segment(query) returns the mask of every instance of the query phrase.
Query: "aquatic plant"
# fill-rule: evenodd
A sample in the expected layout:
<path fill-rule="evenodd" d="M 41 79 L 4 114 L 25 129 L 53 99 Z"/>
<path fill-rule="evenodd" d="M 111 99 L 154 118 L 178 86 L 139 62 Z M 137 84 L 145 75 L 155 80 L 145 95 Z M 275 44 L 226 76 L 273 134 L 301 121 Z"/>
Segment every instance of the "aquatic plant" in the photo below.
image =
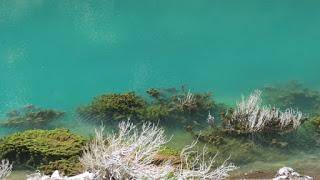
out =
<path fill-rule="evenodd" d="M 196 156 L 192 155 L 195 151 L 191 149 L 195 146 L 196 142 L 187 147 L 181 152 L 180 157 L 185 161 L 178 167 L 176 169 L 170 161 L 165 161 L 157 165 L 153 164 L 156 154 L 158 154 L 164 144 L 168 142 L 164 134 L 164 130 L 150 123 L 144 123 L 140 130 L 136 126 L 129 122 L 121 122 L 119 125 L 119 130 L 118 134 L 113 134 L 104 138 L 103 135 L 103 128 L 99 130 L 96 130 L 96 138 L 84 148 L 84 152 L 80 160 L 81 162 L 87 170 L 97 175 L 99 179 L 171 179 L 169 178 L 176 179 L 208 179 L 212 178 L 217 179 L 221 179 L 226 177 L 228 173 L 237 168 L 232 164 L 224 163 L 216 168 L 213 168 L 214 157 L 210 159 L 208 163 L 204 158 L 206 153 L 196 153 Z M 192 156 L 192 162 L 188 159 Z"/>
<path fill-rule="evenodd" d="M 179 97 L 176 99 L 178 100 L 176 104 L 177 108 L 181 109 L 182 110 L 190 110 L 194 108 L 195 105 L 196 107 L 194 96 L 190 91 L 190 89 L 187 94 L 185 96 Z"/>
<path fill-rule="evenodd" d="M 173 111 L 168 105 L 156 104 L 152 105 L 149 105 L 145 108 L 141 109 L 138 116 L 141 121 L 148 121 L 153 122 L 155 123 L 160 121 L 163 122 L 169 119 L 172 116 L 170 116 Z"/>
<path fill-rule="evenodd" d="M 57 129 L 53 130 L 30 130 L 23 132 L 16 133 L 0 139 L 0 159 L 7 159 L 15 165 L 18 166 L 24 166 L 34 168 L 38 168 L 39 166 L 48 164 L 55 161 L 64 159 L 68 159 L 72 157 L 78 157 L 81 155 L 82 147 L 86 141 L 83 137 L 73 134 L 67 129 Z"/>
<path fill-rule="evenodd" d="M 84 117 L 90 119 L 106 121 L 115 120 L 120 120 L 118 121 L 124 120 L 130 118 L 133 120 L 137 119 L 140 111 L 146 107 L 146 102 L 142 97 L 138 96 L 133 92 L 118 94 L 105 94 L 97 97 L 87 106 L 79 108 L 79 113 Z"/>
<path fill-rule="evenodd" d="M 7 160 L 2 160 L 0 164 L 0 178 L 1 180 L 4 179 L 10 175 L 12 170 L 12 164 L 9 164 L 11 163 Z"/>
<path fill-rule="evenodd" d="M 204 122 L 206 118 L 203 114 L 214 110 L 215 105 L 211 98 L 211 93 L 191 93 L 190 91 L 186 92 L 183 88 L 181 90 L 171 89 L 170 90 L 152 88 L 146 91 L 149 97 L 144 97 L 136 95 L 136 93 L 132 92 L 120 94 L 106 94 L 96 97 L 89 105 L 79 108 L 80 115 L 85 119 L 97 121 L 109 122 L 120 121 L 129 118 L 135 122 L 143 122 L 147 121 L 156 122 L 160 122 L 163 126 L 169 121 L 178 124 L 191 124 L 195 122 L 202 121 Z"/>
<path fill-rule="evenodd" d="M 211 127 L 207 129 L 207 130 L 199 132 L 193 132 L 191 129 L 191 132 L 194 138 L 199 140 L 201 142 L 208 143 L 212 144 L 216 146 L 220 146 L 224 144 L 225 144 L 225 140 L 226 134 L 223 130 L 215 127 L 213 128 Z"/>
<path fill-rule="evenodd" d="M 10 127 L 17 127 L 25 129 L 32 128 L 41 128 L 45 127 L 51 122 L 63 116 L 64 114 L 65 113 L 59 111 L 48 109 L 44 109 L 38 108 L 32 105 L 29 105 L 25 107 L 20 109 L 14 110 L 8 113 L 7 114 L 8 119 L 4 121 L 6 122 L 1 123 L 1 126 Z"/>
<path fill-rule="evenodd" d="M 215 119 L 213 115 L 211 115 L 210 110 L 207 118 L 207 122 L 210 126 L 211 128 L 215 128 Z"/>
<path fill-rule="evenodd" d="M 152 97 L 159 100 L 160 102 L 160 99 L 159 99 L 161 95 L 160 91 L 158 89 L 154 88 L 151 88 L 147 90 L 146 93 Z"/>
<path fill-rule="evenodd" d="M 208 125 L 205 130 L 200 131 L 194 131 L 191 127 L 189 130 L 193 137 L 202 142 L 211 144 L 210 148 L 223 152 L 224 155 L 229 154 L 233 154 L 232 161 L 239 163 L 249 162 L 257 160 L 251 155 L 254 154 L 258 157 L 266 159 L 276 156 L 265 156 L 267 154 L 267 149 L 274 152 L 283 150 L 287 153 L 296 148 L 315 147 L 317 143 L 312 139 L 314 131 L 309 133 L 310 130 L 300 130 L 301 124 L 304 124 L 305 118 L 301 112 L 297 110 L 289 109 L 282 111 L 276 108 L 272 108 L 268 106 L 262 106 L 261 91 L 256 90 L 247 98 L 242 97 L 242 101 L 239 102 L 234 109 L 230 109 L 223 114 L 222 113 L 223 125 L 216 124 L 213 115 L 209 113 L 207 120 Z M 266 149 L 266 151 L 262 151 L 261 149 Z"/>
<path fill-rule="evenodd" d="M 211 99 L 212 93 L 191 93 L 190 89 L 188 91 L 183 87 L 180 89 L 172 89 L 174 88 L 166 89 L 158 89 L 152 88 L 152 92 L 153 91 L 157 92 L 157 97 L 151 96 L 152 100 L 149 104 L 152 106 L 160 107 L 162 108 L 156 111 L 162 114 L 166 113 L 167 116 L 161 120 L 165 120 L 169 119 L 171 123 L 176 122 L 176 124 L 193 125 L 205 124 L 206 116 L 203 114 L 213 110 L 214 112 L 217 107 L 213 100 Z M 147 91 L 150 93 L 151 90 Z"/>
<path fill-rule="evenodd" d="M 282 84 L 283 85 L 272 85 L 266 86 L 263 88 L 264 96 L 263 94 L 264 100 L 267 104 L 276 104 L 279 108 L 283 109 L 290 108 L 297 108 L 303 111 L 304 112 L 311 114 L 318 114 L 320 111 L 320 92 L 316 90 L 313 90 L 304 86 L 303 84 L 297 81 L 290 81 L 290 82 Z"/>
<path fill-rule="evenodd" d="M 315 126 L 316 130 L 320 132 L 320 116 L 314 116 L 316 117 L 312 117 L 310 120 L 310 122 L 313 123 L 311 124 Z"/>
<path fill-rule="evenodd" d="M 172 100 L 175 104 L 175 107 L 176 111 L 180 112 L 191 113 L 195 113 L 207 111 L 207 112 L 213 109 L 214 105 L 214 102 L 210 99 L 212 94 L 210 93 L 196 93 L 194 94 L 190 92 L 190 89 L 187 93 L 183 91 L 182 92 L 181 94 L 174 96 L 172 96 Z"/>
<path fill-rule="evenodd" d="M 283 112 L 276 108 L 271 108 L 267 106 L 262 106 L 261 91 L 256 90 L 246 99 L 242 96 L 242 102 L 238 103 L 235 109 L 231 111 L 231 114 L 226 114 L 224 117 L 224 128 L 230 131 L 235 131 L 239 133 L 245 133 L 268 132 L 276 132 L 289 131 L 295 129 L 300 126 L 304 119 L 303 115 L 299 110 L 288 109 Z"/>

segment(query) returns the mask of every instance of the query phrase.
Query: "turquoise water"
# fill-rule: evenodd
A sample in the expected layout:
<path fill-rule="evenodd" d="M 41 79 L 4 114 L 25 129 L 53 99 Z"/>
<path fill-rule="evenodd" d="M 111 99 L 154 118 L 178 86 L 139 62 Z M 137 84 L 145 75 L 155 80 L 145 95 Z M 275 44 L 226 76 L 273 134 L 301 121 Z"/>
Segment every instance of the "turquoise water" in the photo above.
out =
<path fill-rule="evenodd" d="M 318 49 L 320 41 L 319 1 L 269 1 L 265 2 L 248 0 L 243 1 L 181 0 L 170 1 L 144 0 L 137 2 L 123 0 L 77 1 L 45 1 L 37 0 L 29 1 L 13 0 L 9 1 L 1 0 L 0 7 L 0 88 L 1 109 L 29 103 L 56 108 L 72 108 L 80 103 L 85 103 L 96 94 L 113 91 L 144 90 L 150 87 L 169 87 L 184 84 L 195 90 L 213 90 L 218 98 L 236 96 L 265 84 L 293 79 L 302 81 L 310 86 L 318 87 L 319 78 L 320 56 Z"/>
<path fill-rule="evenodd" d="M 122 0 L 51 1 L 35 0 L 0 0 L 0 117 L 9 110 L 29 104 L 71 112 L 79 106 L 88 103 L 95 95 L 107 92 L 144 91 L 150 87 L 175 87 L 186 84 L 192 91 L 213 91 L 216 99 L 227 103 L 232 102 L 243 93 L 247 93 L 266 84 L 286 82 L 290 80 L 299 80 L 309 87 L 319 90 L 320 44 L 320 2 L 316 0 L 301 1 L 297 0 L 272 0 L 266 1 L 242 0 L 142 0 L 138 1 Z M 1 135 L 7 134 L 11 130 L 2 130 Z M 65 122 L 66 127 L 73 126 Z M 74 129 L 82 131 L 80 126 Z"/>

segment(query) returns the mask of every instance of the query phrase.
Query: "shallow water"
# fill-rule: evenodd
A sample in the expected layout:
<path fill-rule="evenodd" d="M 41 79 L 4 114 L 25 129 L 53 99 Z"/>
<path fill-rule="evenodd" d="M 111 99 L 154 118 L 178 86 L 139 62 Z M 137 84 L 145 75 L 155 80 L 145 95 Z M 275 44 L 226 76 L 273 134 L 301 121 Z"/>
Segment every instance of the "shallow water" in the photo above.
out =
<path fill-rule="evenodd" d="M 108 92 L 116 92 L 137 91 L 141 93 L 151 87 L 178 87 L 185 84 L 193 91 L 213 91 L 215 100 L 229 104 L 234 104 L 240 96 L 265 85 L 297 80 L 314 89 L 320 89 L 319 80 L 320 54 L 318 48 L 320 44 L 320 1 L 283 0 L 257 1 L 246 0 L 242 1 L 232 0 L 225 1 L 211 0 L 143 0 L 137 1 L 121 0 L 51 1 L 35 0 L 31 1 L 15 0 L 0 0 L 0 118 L 4 117 L 7 111 L 30 104 L 47 108 L 53 108 L 67 112 L 67 117 L 52 126 L 71 128 L 74 132 L 88 135 L 92 134 L 95 126 L 82 123 L 74 112 L 76 108 L 87 103 L 96 95 Z M 169 130 L 169 135 L 174 134 L 173 145 L 180 147 L 191 138 L 181 130 Z M 245 165 L 244 170 L 258 168 L 271 169 L 278 166 L 277 162 L 256 163 Z M 312 173 L 319 172 L 320 157 L 316 155 L 310 161 L 309 169 L 315 169 Z M 279 162 L 279 164 L 300 167 L 291 163 L 305 160 L 303 156 L 297 155 L 286 162 Z M 1 128 L 0 136 L 11 134 L 16 129 Z"/>

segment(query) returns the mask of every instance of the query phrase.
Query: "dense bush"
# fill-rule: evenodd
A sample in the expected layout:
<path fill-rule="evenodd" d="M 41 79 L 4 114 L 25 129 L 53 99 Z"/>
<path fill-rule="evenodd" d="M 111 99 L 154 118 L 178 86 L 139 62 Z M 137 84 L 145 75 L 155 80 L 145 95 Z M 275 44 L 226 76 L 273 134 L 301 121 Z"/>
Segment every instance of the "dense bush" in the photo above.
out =
<path fill-rule="evenodd" d="M 71 158 L 78 158 L 81 154 L 82 148 L 86 141 L 83 137 L 73 134 L 67 129 L 57 129 L 53 130 L 31 130 L 23 132 L 16 133 L 3 138 L 0 141 L 0 159 L 7 159 L 14 164 L 14 167 L 21 166 L 32 168 L 38 168 L 42 165 L 47 165 L 56 161 L 63 160 L 67 160 Z"/>

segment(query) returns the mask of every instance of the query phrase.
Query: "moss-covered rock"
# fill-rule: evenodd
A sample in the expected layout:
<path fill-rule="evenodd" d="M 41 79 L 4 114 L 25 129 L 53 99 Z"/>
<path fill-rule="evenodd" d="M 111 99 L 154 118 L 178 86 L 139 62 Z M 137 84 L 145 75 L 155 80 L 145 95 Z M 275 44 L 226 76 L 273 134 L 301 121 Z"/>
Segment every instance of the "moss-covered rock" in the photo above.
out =
<path fill-rule="evenodd" d="M 12 135 L 5 137 L 0 140 L 0 159 L 8 159 L 15 164 L 15 166 L 19 165 L 29 167 L 36 168 L 42 165 L 48 164 L 55 161 L 59 160 L 68 159 L 72 157 L 76 157 L 81 154 L 82 148 L 86 141 L 83 137 L 73 134 L 67 129 L 56 129 L 54 130 L 31 130 L 23 132 L 16 133 Z"/>

